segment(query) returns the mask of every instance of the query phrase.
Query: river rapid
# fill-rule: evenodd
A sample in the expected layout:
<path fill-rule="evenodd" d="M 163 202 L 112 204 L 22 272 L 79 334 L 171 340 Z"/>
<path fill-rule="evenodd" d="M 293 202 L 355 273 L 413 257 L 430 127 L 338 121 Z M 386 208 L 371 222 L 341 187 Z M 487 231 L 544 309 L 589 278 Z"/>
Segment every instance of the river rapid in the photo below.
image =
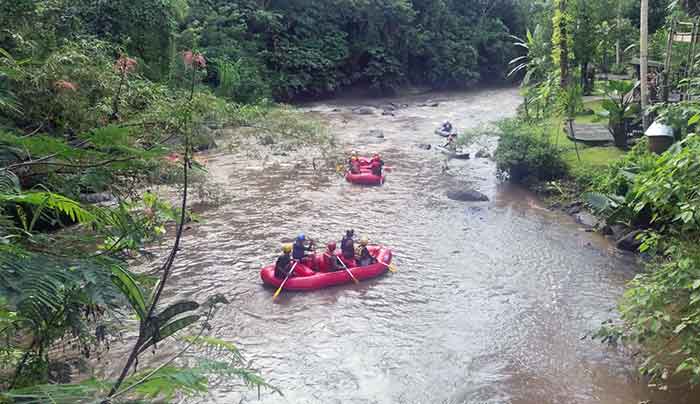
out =
<path fill-rule="evenodd" d="M 546 209 L 532 193 L 497 180 L 494 161 L 487 159 L 448 162 L 438 151 L 418 149 L 417 143 L 438 144 L 444 140 L 432 133 L 442 120 L 450 120 L 458 129 L 473 128 L 513 115 L 521 101 L 517 89 L 508 88 L 459 93 L 415 95 L 392 99 L 349 99 L 304 105 L 304 112 L 327 121 L 343 150 L 357 149 L 365 155 L 379 150 L 391 170 L 383 187 L 364 188 L 348 184 L 333 169 L 314 168 L 301 152 L 263 162 L 247 154 L 218 149 L 207 155 L 211 181 L 229 203 L 200 212 L 203 221 L 186 230 L 166 298 L 204 300 L 213 293 L 224 293 L 233 302 L 212 320 L 212 334 L 237 344 L 267 380 L 284 391 L 284 397 L 263 390 L 261 398 L 226 383 L 216 386 L 203 402 L 320 403 L 479 403 L 545 404 L 573 403 L 634 404 L 649 399 L 655 404 L 695 402 L 691 398 L 652 393 L 638 377 L 630 357 L 585 336 L 615 314 L 615 303 L 638 268 L 632 257 L 620 256 L 606 240 L 579 227 L 568 216 Z M 259 269 L 274 260 L 281 244 L 302 231 L 320 242 L 338 239 L 349 228 L 393 249 L 398 272 L 370 281 L 308 293 L 285 293 L 273 304 L 272 291 L 261 285 Z M 490 202 L 466 203 L 449 200 L 446 190 L 475 188 L 490 197 Z M 400 108 L 392 115 L 352 113 L 353 108 L 365 105 L 386 105 L 391 101 Z M 113 348 L 109 355 L 115 372 L 129 347 Z M 160 360 L 176 350 L 164 346 L 155 357 Z"/>

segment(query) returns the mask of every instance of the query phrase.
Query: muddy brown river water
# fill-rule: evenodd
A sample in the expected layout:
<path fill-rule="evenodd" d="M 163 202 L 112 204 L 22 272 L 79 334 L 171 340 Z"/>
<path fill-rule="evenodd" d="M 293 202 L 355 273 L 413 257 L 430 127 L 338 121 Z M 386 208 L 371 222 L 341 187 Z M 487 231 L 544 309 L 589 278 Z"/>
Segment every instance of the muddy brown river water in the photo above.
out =
<path fill-rule="evenodd" d="M 516 89 L 489 89 L 467 93 L 433 94 L 382 100 L 346 100 L 305 105 L 304 110 L 329 122 L 343 149 L 370 153 L 378 150 L 392 169 L 383 187 L 363 188 L 348 184 L 332 170 L 314 170 L 301 153 L 264 164 L 246 156 L 219 150 L 208 155 L 210 175 L 218 191 L 231 202 L 202 212 L 203 222 L 186 233 L 171 282 L 169 300 L 188 298 L 203 300 L 213 293 L 225 293 L 234 303 L 213 320 L 213 334 L 236 343 L 267 380 L 282 389 L 284 397 L 263 391 L 260 403 L 391 403 L 634 404 L 649 399 L 655 404 L 699 402 L 687 396 L 652 393 L 637 376 L 629 356 L 583 337 L 615 314 L 615 303 L 637 268 L 633 258 L 619 256 L 604 239 L 581 230 L 569 217 L 545 209 L 533 194 L 496 180 L 494 163 L 486 158 L 449 162 L 449 170 L 443 172 L 444 157 L 434 150 L 420 150 L 415 144 L 442 142 L 432 131 L 447 118 L 462 130 L 513 115 L 521 100 Z M 309 293 L 284 293 L 277 303 L 271 303 L 272 291 L 262 286 L 258 270 L 275 258 L 281 242 L 302 231 L 320 241 L 338 239 L 348 227 L 394 249 L 399 272 L 366 282 Z M 203 402 L 235 403 L 258 401 L 256 393 L 221 384 Z M 447 189 L 474 188 L 490 196 L 490 203 L 463 203 L 447 199 Z M 405 106 L 392 116 L 352 114 L 352 107 L 393 103 Z M 122 360 L 126 347 L 112 349 L 110 361 Z M 418 106 L 429 98 L 440 103 L 437 107 Z M 373 129 L 383 131 L 383 140 L 367 133 Z"/>

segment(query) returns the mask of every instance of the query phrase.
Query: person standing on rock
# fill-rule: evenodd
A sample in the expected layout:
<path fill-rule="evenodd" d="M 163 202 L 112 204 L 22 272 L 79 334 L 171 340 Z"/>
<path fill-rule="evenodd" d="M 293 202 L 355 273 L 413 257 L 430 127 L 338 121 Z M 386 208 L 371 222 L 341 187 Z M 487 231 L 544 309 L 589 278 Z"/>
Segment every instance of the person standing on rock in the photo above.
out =
<path fill-rule="evenodd" d="M 456 134 L 453 133 L 453 134 L 448 135 L 447 142 L 443 147 L 452 152 L 456 152 L 457 148 L 456 139 Z"/>

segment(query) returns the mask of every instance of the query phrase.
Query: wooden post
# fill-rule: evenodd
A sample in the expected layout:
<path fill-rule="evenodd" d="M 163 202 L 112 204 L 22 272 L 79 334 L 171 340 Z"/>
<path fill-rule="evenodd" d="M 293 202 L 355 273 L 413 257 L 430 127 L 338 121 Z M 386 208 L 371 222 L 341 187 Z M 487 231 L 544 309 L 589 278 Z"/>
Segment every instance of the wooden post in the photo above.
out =
<path fill-rule="evenodd" d="M 690 40 L 690 46 L 688 55 L 687 66 L 685 77 L 690 78 L 693 73 L 693 69 L 695 61 L 695 52 L 700 26 L 700 20 L 696 17 L 693 22 L 693 27 Z M 687 90 L 684 97 L 687 101 L 689 99 L 689 95 Z"/>
<path fill-rule="evenodd" d="M 674 17 L 671 22 L 666 51 L 664 69 L 663 79 L 662 100 L 664 103 L 668 102 L 669 96 L 669 83 L 671 75 L 672 64 L 672 60 L 673 44 L 675 35 L 676 25 L 676 20 Z"/>
<path fill-rule="evenodd" d="M 649 0 L 641 0 L 640 27 L 640 77 L 641 99 L 641 105 L 643 124 L 643 130 L 645 131 L 649 126 L 647 111 L 648 105 L 648 24 Z"/>

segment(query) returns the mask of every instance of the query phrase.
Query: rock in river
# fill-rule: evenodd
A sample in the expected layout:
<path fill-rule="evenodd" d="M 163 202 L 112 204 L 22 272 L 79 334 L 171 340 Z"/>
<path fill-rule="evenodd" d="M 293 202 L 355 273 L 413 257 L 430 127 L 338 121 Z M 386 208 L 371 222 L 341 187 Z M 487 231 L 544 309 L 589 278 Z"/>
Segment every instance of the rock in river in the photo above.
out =
<path fill-rule="evenodd" d="M 353 110 L 354 113 L 358 115 L 373 115 L 377 112 L 376 111 L 373 107 L 363 106 L 365 107 L 360 107 Z"/>
<path fill-rule="evenodd" d="M 432 146 L 430 144 L 418 143 L 420 144 L 416 144 L 416 147 L 420 149 L 427 150 L 431 150 Z"/>
<path fill-rule="evenodd" d="M 475 157 L 478 158 L 482 158 L 489 159 L 492 157 L 490 153 L 485 149 L 481 149 L 476 153 Z"/>
<path fill-rule="evenodd" d="M 597 217 L 590 213 L 586 211 L 580 211 L 573 215 L 577 223 L 590 228 L 594 228 L 599 225 L 599 221 Z"/>
<path fill-rule="evenodd" d="M 384 132 L 380 130 L 376 129 L 371 129 L 368 133 L 368 134 L 370 137 L 374 137 L 380 139 L 384 139 Z"/>
<path fill-rule="evenodd" d="M 450 199 L 458 201 L 469 202 L 484 202 L 489 201 L 489 198 L 481 192 L 474 190 L 461 190 L 459 191 L 448 191 L 446 196 Z"/>
<path fill-rule="evenodd" d="M 636 230 L 629 233 L 625 236 L 617 241 L 616 245 L 618 249 L 625 251 L 637 252 L 643 241 L 638 240 L 638 236 L 644 231 L 640 230 Z"/>

